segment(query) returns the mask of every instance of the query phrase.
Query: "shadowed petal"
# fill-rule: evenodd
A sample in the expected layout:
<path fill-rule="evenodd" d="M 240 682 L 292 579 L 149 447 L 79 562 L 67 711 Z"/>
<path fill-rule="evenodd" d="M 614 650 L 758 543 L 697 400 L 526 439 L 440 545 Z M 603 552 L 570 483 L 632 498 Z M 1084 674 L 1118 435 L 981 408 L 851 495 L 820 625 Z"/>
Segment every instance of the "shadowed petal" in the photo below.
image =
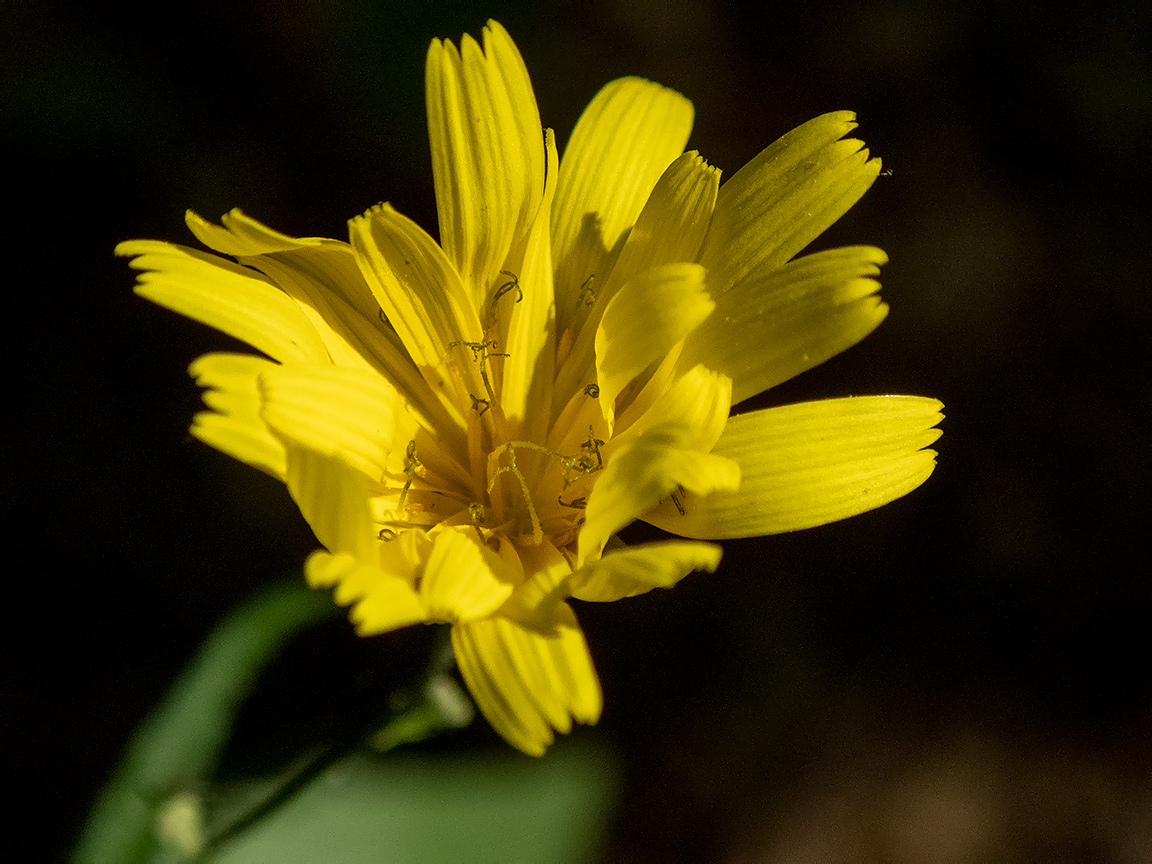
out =
<path fill-rule="evenodd" d="M 692 127 L 694 113 L 691 103 L 680 94 L 644 79 L 629 77 L 610 82 L 596 95 L 581 116 L 562 155 L 558 185 L 553 207 L 553 254 L 556 265 L 556 288 L 558 333 L 576 321 L 581 289 L 590 276 L 605 280 L 620 252 L 622 242 L 643 208 L 655 184 L 670 163 L 682 153 Z"/>
<path fill-rule="evenodd" d="M 555 189 L 557 158 L 553 133 L 550 129 L 546 131 L 546 148 L 548 159 L 548 181 L 544 196 L 545 203 L 531 229 L 520 274 L 510 282 L 504 295 L 494 298 L 492 313 L 499 320 L 510 318 L 502 350 L 509 355 L 503 363 L 503 382 L 500 393 L 501 405 L 508 423 L 507 438 L 543 443 L 550 417 L 555 355 L 555 313 L 550 235 L 550 205 Z"/>
<path fill-rule="evenodd" d="M 693 150 L 674 160 L 661 176 L 628 235 L 619 258 L 609 274 L 605 274 L 588 286 L 590 293 L 583 303 L 594 297 L 592 307 L 557 378 L 556 390 L 562 405 L 584 384 L 594 365 L 594 342 L 605 308 L 622 286 L 651 268 L 666 264 L 694 261 L 710 221 L 719 185 L 720 170 L 709 165 Z"/>
<path fill-rule="evenodd" d="M 680 541 L 667 541 L 641 545 L 611 552 L 582 568 L 572 576 L 572 596 L 584 601 L 607 602 L 639 595 L 655 588 L 670 588 L 691 572 L 699 570 L 715 572 L 722 555 L 721 548 L 712 544 Z"/>

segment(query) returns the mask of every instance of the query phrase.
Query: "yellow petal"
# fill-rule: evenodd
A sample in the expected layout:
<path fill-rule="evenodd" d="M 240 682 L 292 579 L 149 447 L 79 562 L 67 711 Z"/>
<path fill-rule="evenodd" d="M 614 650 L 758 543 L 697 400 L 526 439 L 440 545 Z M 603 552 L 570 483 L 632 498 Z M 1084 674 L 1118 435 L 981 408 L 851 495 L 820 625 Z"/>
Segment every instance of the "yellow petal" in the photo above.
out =
<path fill-rule="evenodd" d="M 653 189 L 628 236 L 612 274 L 612 281 L 622 284 L 641 272 L 652 267 L 679 261 L 695 261 L 711 220 L 720 183 L 720 170 L 710 165 L 694 150 L 682 154 L 667 167 Z"/>
<path fill-rule="evenodd" d="M 555 618 L 555 605 L 570 596 L 568 580 L 573 571 L 568 559 L 550 542 L 546 541 L 537 546 L 524 546 L 517 549 L 525 573 L 527 577 L 515 590 L 500 612 L 502 616 L 513 618 L 533 629 L 546 632 Z"/>
<path fill-rule="evenodd" d="M 512 585 L 498 580 L 475 539 L 453 529 L 447 529 L 437 535 L 421 574 L 420 596 L 431 619 L 446 622 L 468 621 L 488 615 L 502 605 L 512 592 Z"/>
<path fill-rule="evenodd" d="M 716 306 L 704 289 L 704 271 L 698 264 L 676 263 L 650 269 L 622 287 L 605 309 L 596 336 L 596 363 L 600 405 L 608 422 L 613 422 L 615 400 L 628 383 L 655 361 L 662 359 L 673 346 L 704 321 Z"/>
<path fill-rule="evenodd" d="M 704 496 L 716 490 L 733 490 L 740 484 L 740 468 L 732 459 L 691 448 L 697 433 L 683 424 L 665 423 L 647 430 L 614 455 L 598 478 L 588 498 L 584 525 L 579 534 L 577 567 L 598 556 L 608 538 L 680 488 Z"/>
<path fill-rule="evenodd" d="M 520 274 L 505 293 L 489 302 L 496 317 L 507 316 L 510 320 L 501 350 L 509 355 L 503 362 L 503 385 L 500 391 L 501 405 L 508 425 L 505 434 L 509 440 L 525 440 L 543 444 L 550 416 L 555 354 L 555 312 L 550 241 L 550 203 L 554 193 L 557 159 L 554 136 L 550 128 L 546 133 L 546 149 L 548 157 L 548 181 L 543 204 L 531 231 Z"/>
<path fill-rule="evenodd" d="M 572 576 L 572 596 L 585 601 L 609 602 L 642 594 L 654 588 L 670 588 L 689 573 L 699 570 L 715 572 L 722 554 L 721 548 L 712 544 L 678 541 L 666 541 L 626 548 L 605 554 L 602 558 L 582 568 Z"/>
<path fill-rule="evenodd" d="M 376 567 L 357 560 L 354 556 L 344 553 L 334 555 L 327 552 L 317 551 L 310 556 L 305 565 L 305 575 L 309 584 L 317 588 L 336 587 L 335 600 L 342 605 L 355 604 L 350 615 L 359 635 L 368 636 L 427 621 L 427 617 L 416 594 L 404 580 L 383 573 Z"/>
<path fill-rule="evenodd" d="M 350 237 L 360 267 L 377 301 L 432 391 L 451 394 L 456 405 L 468 405 L 467 393 L 484 393 L 477 363 L 469 362 L 471 355 L 465 343 L 480 344 L 484 339 L 476 309 L 457 272 L 442 250 L 422 228 L 387 204 L 382 204 L 349 221 Z M 448 363 L 456 363 L 458 374 L 449 374 Z M 467 425 L 461 416 L 456 419 L 462 427 Z"/>
<path fill-rule="evenodd" d="M 283 443 L 271 433 L 259 413 L 261 402 L 257 381 L 262 373 L 276 367 L 273 362 L 259 356 L 227 353 L 213 353 L 198 358 L 188 369 L 198 385 L 205 388 L 204 401 L 213 410 L 196 414 L 190 431 L 193 436 L 237 459 L 283 480 L 285 471 L 285 451 Z"/>
<path fill-rule="evenodd" d="M 646 387 L 620 418 L 616 433 L 604 452 L 609 454 L 632 438 L 655 426 L 674 421 L 695 433 L 687 446 L 706 452 L 711 451 L 727 423 L 731 404 L 731 380 L 699 363 L 670 385 Z"/>
<path fill-rule="evenodd" d="M 204 219 L 191 210 L 186 211 L 185 220 L 187 226 L 200 242 L 218 252 L 235 257 L 252 256 L 298 249 L 336 242 L 319 238 L 294 238 L 276 231 L 243 213 L 240 209 L 235 208 L 221 218 L 222 225 L 216 225 Z"/>
<path fill-rule="evenodd" d="M 940 402 L 929 398 L 906 396 L 874 396 L 808 402 L 757 411 L 731 418 L 713 452 L 739 463 L 742 477 L 739 492 L 718 492 L 706 497 L 684 496 L 682 516 L 670 503 L 663 503 L 642 519 L 681 536 L 715 539 L 763 535 L 808 528 L 856 515 L 895 500 L 920 485 L 933 472 L 936 452 L 924 449 L 942 433 L 933 427 L 942 419 Z"/>
<path fill-rule="evenodd" d="M 429 389 L 392 326 L 386 320 L 358 266 L 352 247 L 347 243 L 323 238 L 294 238 L 271 229 L 236 209 L 222 216 L 222 226 L 214 225 L 188 210 L 185 221 L 199 240 L 212 248 L 238 257 L 242 265 L 260 271 L 294 300 L 320 336 L 329 357 L 335 365 L 371 369 L 392 381 L 425 425 L 444 431 L 452 428 L 451 413 Z"/>
<path fill-rule="evenodd" d="M 308 360 L 325 363 L 328 358 L 322 339 L 295 302 L 258 273 L 213 255 L 173 244 L 157 241 L 129 241 L 116 246 L 116 255 L 133 256 L 130 266 L 141 271 L 135 291 L 138 295 L 224 332 L 249 344 L 278 361 Z"/>
<path fill-rule="evenodd" d="M 389 383 L 375 373 L 360 369 L 304 364 L 288 364 L 268 369 L 260 379 L 260 390 L 263 401 L 261 416 L 277 435 L 322 454 L 336 458 L 373 480 L 379 480 L 384 473 L 396 441 L 397 414 L 403 410 L 403 403 Z"/>
<path fill-rule="evenodd" d="M 418 623 L 430 623 L 429 618 L 412 589 L 402 580 L 386 576 L 381 577 L 377 571 L 374 575 L 378 578 L 353 607 L 349 616 L 359 636 L 375 635 Z"/>
<path fill-rule="evenodd" d="M 650 268 L 669 263 L 694 261 L 710 221 L 719 185 L 720 170 L 708 165 L 695 151 L 689 151 L 672 162 L 657 182 L 627 238 L 620 256 L 611 272 L 588 286 L 591 293 L 585 303 L 594 296 L 593 304 L 557 379 L 556 388 L 559 398 L 565 402 L 585 384 L 594 363 L 594 341 L 604 310 L 620 287 Z"/>
<path fill-rule="evenodd" d="M 483 32 L 484 49 L 469 35 L 463 36 L 459 52 L 450 41 L 432 40 L 426 63 L 426 99 L 441 243 L 447 255 L 472 291 L 474 304 L 481 306 L 495 282 L 513 243 L 525 235 L 541 204 L 545 177 L 545 158 L 540 117 L 526 67 L 512 39 L 500 24 L 490 20 Z"/>
<path fill-rule="evenodd" d="M 854 246 L 823 251 L 797 259 L 764 275 L 746 279 L 716 298 L 717 311 L 688 337 L 678 363 L 683 370 L 701 362 L 733 378 L 733 402 L 739 402 L 812 368 L 860 341 L 884 320 L 889 307 L 877 297 L 879 267 L 888 260 L 883 250 L 868 246 Z"/>
<path fill-rule="evenodd" d="M 529 696 L 525 684 L 509 669 L 505 660 L 501 627 L 512 626 L 508 619 L 491 618 L 452 626 L 451 637 L 454 655 L 462 677 L 481 711 L 498 734 L 518 749 L 530 755 L 542 755 L 554 739 L 551 727 Z"/>
<path fill-rule="evenodd" d="M 628 230 L 633 226 L 658 179 L 672 161 L 682 153 L 692 127 L 694 111 L 690 102 L 677 92 L 638 78 L 624 78 L 608 83 L 593 99 L 578 121 L 562 157 L 556 196 L 553 203 L 553 253 L 555 262 L 558 332 L 562 332 L 574 321 L 580 306 L 582 288 L 590 277 L 606 280 Z"/>
<path fill-rule="evenodd" d="M 709 271 L 712 290 L 718 295 L 747 277 L 779 267 L 793 257 L 849 209 L 870 186 L 881 169 L 879 159 L 868 160 L 868 152 L 857 139 L 838 140 L 856 127 L 854 112 L 840 111 L 818 117 L 788 133 L 743 167 L 721 187 L 711 225 L 699 259 Z"/>
<path fill-rule="evenodd" d="M 291 444 L 287 446 L 287 464 L 286 481 L 289 491 L 320 543 L 333 553 L 347 553 L 360 562 L 371 561 L 377 548 L 376 531 L 371 517 L 365 480 L 362 476 L 337 459 Z"/>
<path fill-rule="evenodd" d="M 567 604 L 558 604 L 555 619 L 549 633 L 541 633 L 499 616 L 457 625 L 452 628 L 452 642 L 458 666 L 481 711 L 493 726 L 508 742 L 529 755 L 542 755 L 554 739 L 553 729 L 567 733 L 573 719 L 582 723 L 596 723 L 602 707 L 601 691 L 582 632 Z"/>

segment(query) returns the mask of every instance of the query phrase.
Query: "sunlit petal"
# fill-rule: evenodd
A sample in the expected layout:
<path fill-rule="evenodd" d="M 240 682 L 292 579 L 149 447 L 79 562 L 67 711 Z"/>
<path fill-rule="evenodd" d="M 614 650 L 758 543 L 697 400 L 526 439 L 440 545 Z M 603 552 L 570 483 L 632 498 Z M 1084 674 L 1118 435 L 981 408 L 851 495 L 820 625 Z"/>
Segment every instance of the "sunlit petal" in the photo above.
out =
<path fill-rule="evenodd" d="M 686 338 L 679 364 L 682 370 L 703 362 L 731 377 L 735 403 L 783 382 L 827 360 L 866 337 L 884 320 L 889 307 L 877 297 L 879 267 L 888 260 L 886 253 L 874 247 L 857 245 L 804 256 L 758 277 L 750 277 L 716 298 L 717 312 Z"/>
<path fill-rule="evenodd" d="M 695 431 L 679 423 L 665 423 L 647 430 L 617 453 L 599 478 L 588 501 L 584 527 L 580 533 L 577 561 L 579 566 L 598 555 L 609 537 L 680 488 L 699 495 L 707 495 L 718 490 L 735 490 L 740 482 L 740 468 L 734 460 L 718 453 L 706 453 L 693 448 Z"/>
<path fill-rule="evenodd" d="M 941 403 L 934 399 L 906 396 L 877 396 L 807 402 L 758 411 L 732 418 L 713 451 L 741 465 L 740 489 L 702 497 L 689 494 L 680 502 L 684 513 L 665 503 L 642 518 L 681 536 L 716 539 L 778 533 L 812 527 L 852 516 L 879 507 L 917 488 L 934 470 L 936 452 L 925 449 L 940 436 Z"/>
<path fill-rule="evenodd" d="M 649 270 L 621 288 L 606 309 L 596 335 L 596 361 L 600 403 L 606 419 L 612 423 L 616 398 L 628 383 L 651 364 L 663 358 L 670 348 L 703 322 L 716 307 L 704 288 L 704 269 L 695 264 L 671 264 Z"/>
<path fill-rule="evenodd" d="M 553 741 L 554 731 L 568 732 L 572 722 L 593 723 L 599 718 L 602 702 L 600 687 L 582 634 L 567 604 L 559 604 L 549 632 L 539 632 L 502 617 L 487 618 L 452 627 L 452 643 L 461 674 L 489 722 L 509 742 L 530 755 L 541 755 Z"/>
<path fill-rule="evenodd" d="M 321 337 L 295 302 L 260 274 L 213 255 L 173 244 L 157 241 L 128 241 L 116 246 L 116 254 L 133 257 L 129 265 L 141 271 L 135 293 L 158 304 L 220 330 L 251 345 L 279 361 L 300 360 L 327 361 L 328 357 Z"/>
<path fill-rule="evenodd" d="M 545 154 L 541 136 L 541 124 L 527 70 L 514 43 L 501 25 L 490 20 L 483 33 L 484 49 L 470 36 L 463 37 L 459 50 L 448 40 L 434 40 L 428 53 L 426 69 L 427 106 L 441 242 L 448 258 L 473 292 L 473 303 L 482 305 L 514 243 L 523 236 L 541 206 L 545 177 Z"/>
<path fill-rule="evenodd" d="M 712 222 L 700 256 L 701 263 L 709 270 L 714 293 L 720 295 L 741 280 L 783 265 L 831 225 L 861 197 L 880 173 L 880 160 L 868 158 L 868 152 L 858 140 L 842 138 L 856 127 L 854 112 L 842 111 L 819 116 L 785 135 L 738 171 L 721 187 Z"/>
<path fill-rule="evenodd" d="M 241 461 L 283 480 L 285 475 L 285 449 L 282 441 L 273 435 L 260 414 L 262 402 L 258 383 L 260 375 L 276 367 L 274 362 L 258 356 L 227 353 L 213 353 L 198 358 L 188 369 L 199 386 L 206 388 L 202 397 L 211 411 L 199 412 L 193 419 L 191 434 L 204 442 Z"/>

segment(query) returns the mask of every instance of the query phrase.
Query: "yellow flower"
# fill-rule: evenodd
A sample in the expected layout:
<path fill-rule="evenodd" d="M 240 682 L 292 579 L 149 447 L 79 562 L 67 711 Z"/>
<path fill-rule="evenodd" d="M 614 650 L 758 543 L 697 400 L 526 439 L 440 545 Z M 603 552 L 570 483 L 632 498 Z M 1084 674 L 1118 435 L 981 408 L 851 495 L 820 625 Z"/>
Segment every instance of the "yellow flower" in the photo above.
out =
<path fill-rule="evenodd" d="M 692 570 L 715 570 L 721 551 L 713 544 L 678 539 L 625 548 L 615 533 L 638 518 L 688 538 L 742 537 L 812 527 L 872 509 L 911 491 L 933 471 L 940 402 L 920 397 L 862 397 L 807 403 L 729 416 L 731 406 L 823 361 L 865 337 L 886 315 L 875 278 L 887 256 L 875 247 L 854 246 L 794 257 L 863 195 L 880 170 L 859 141 L 843 138 L 856 126 L 849 111 L 817 117 L 772 145 L 725 183 L 695 151 L 683 152 L 693 120 L 692 104 L 678 93 L 634 77 L 610 82 L 584 111 L 560 160 L 551 130 L 543 129 L 526 68 L 507 31 L 490 21 L 480 43 L 433 41 L 426 62 L 427 103 L 441 243 L 385 203 L 350 221 L 350 242 L 284 236 L 234 210 L 216 226 L 189 212 L 186 223 L 202 243 L 233 260 L 160 241 L 130 241 L 117 248 L 140 271 L 138 294 L 233 335 L 267 355 L 208 354 L 191 365 L 209 410 L 196 416 L 191 432 L 207 443 L 284 481 L 323 546 L 305 566 L 312 586 L 331 586 L 363 635 L 421 622 L 449 622 L 458 666 L 484 715 L 509 742 L 527 753 L 542 754 L 557 731 L 599 719 L 602 692 L 568 598 L 605 602 L 672 585 Z"/>

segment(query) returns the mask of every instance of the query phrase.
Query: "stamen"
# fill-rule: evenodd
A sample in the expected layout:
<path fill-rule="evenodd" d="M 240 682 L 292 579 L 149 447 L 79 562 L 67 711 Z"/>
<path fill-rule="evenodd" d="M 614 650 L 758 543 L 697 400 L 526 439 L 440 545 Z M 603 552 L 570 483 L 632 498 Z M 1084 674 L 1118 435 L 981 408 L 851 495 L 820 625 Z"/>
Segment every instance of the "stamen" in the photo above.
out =
<path fill-rule="evenodd" d="M 590 307 L 594 305 L 596 300 L 596 293 L 591 284 L 595 278 L 595 274 L 591 274 L 582 284 L 578 299 L 585 306 Z"/>
<path fill-rule="evenodd" d="M 482 503 L 477 502 L 473 502 L 469 504 L 468 508 L 471 521 L 480 543 L 484 545 L 486 542 L 480 527 L 485 517 L 485 509 Z"/>
<path fill-rule="evenodd" d="M 480 374 L 489 399 L 485 400 L 479 399 L 473 394 L 469 394 L 473 401 L 472 407 L 475 411 L 479 403 L 483 403 L 486 407 L 478 412 L 481 416 L 496 399 L 494 392 L 488 377 L 486 369 L 482 361 L 494 357 L 509 357 L 509 354 L 496 351 L 497 343 L 495 339 L 479 342 L 460 340 L 449 343 L 449 347 L 465 346 L 473 352 L 473 359 L 480 364 Z M 492 348 L 492 352 L 484 353 L 488 348 Z"/>
<path fill-rule="evenodd" d="M 478 416 L 482 416 L 490 407 L 490 401 L 488 400 L 480 399 L 473 394 L 469 393 L 470 398 L 472 402 L 471 406 L 472 410 L 477 411 Z"/>
<path fill-rule="evenodd" d="M 492 452 L 492 457 L 497 457 L 502 452 L 507 452 L 509 465 L 500 467 L 493 473 L 486 491 L 490 497 L 499 476 L 504 473 L 510 473 L 518 480 L 531 520 L 533 541 L 538 545 L 543 539 L 542 527 L 531 496 L 526 479 L 516 465 L 515 451 L 513 445 L 521 446 L 551 454 L 547 449 L 529 442 L 509 442 Z"/>
<path fill-rule="evenodd" d="M 482 380 L 485 386 L 486 391 L 489 398 L 488 402 L 495 402 L 495 395 L 487 374 L 485 367 L 481 364 L 480 368 L 480 372 Z M 507 355 L 497 355 L 500 356 L 509 356 Z M 486 355 L 490 357 L 495 355 Z"/>
<path fill-rule="evenodd" d="M 396 538 L 397 534 L 393 529 L 385 527 L 380 529 L 378 533 L 378 539 L 384 542 L 388 542 Z"/>
<path fill-rule="evenodd" d="M 600 393 L 600 389 L 596 383 L 589 383 L 583 390 L 584 394 L 592 398 L 598 398 Z"/>
<path fill-rule="evenodd" d="M 418 470 L 423 467 L 422 464 L 416 454 L 416 448 L 415 439 L 408 441 L 404 465 L 404 472 L 407 478 L 400 495 L 397 510 L 401 512 L 405 509 L 408 494 Z"/>
<path fill-rule="evenodd" d="M 478 362 L 483 358 L 495 356 L 507 357 L 509 354 L 496 352 L 497 342 L 494 338 L 480 342 L 464 340 L 459 340 L 449 343 L 448 347 L 453 347 L 464 346 L 470 349 L 473 353 L 473 359 Z M 482 352 L 489 348 L 493 349 L 491 353 L 483 354 Z"/>
<path fill-rule="evenodd" d="M 600 446 L 604 444 L 604 440 L 596 438 L 593 427 L 590 424 L 589 429 L 590 437 L 582 444 L 582 448 L 591 455 L 594 454 L 596 458 L 596 464 L 594 468 L 590 468 L 589 471 L 603 469 L 603 459 L 600 450 Z"/>
<path fill-rule="evenodd" d="M 510 281 L 503 283 L 497 290 L 492 299 L 492 306 L 494 311 L 499 299 L 505 294 L 514 289 L 517 291 L 516 303 L 522 302 L 523 296 L 523 292 L 519 284 L 517 275 L 509 271 L 501 270 L 500 273 L 510 277 Z"/>

